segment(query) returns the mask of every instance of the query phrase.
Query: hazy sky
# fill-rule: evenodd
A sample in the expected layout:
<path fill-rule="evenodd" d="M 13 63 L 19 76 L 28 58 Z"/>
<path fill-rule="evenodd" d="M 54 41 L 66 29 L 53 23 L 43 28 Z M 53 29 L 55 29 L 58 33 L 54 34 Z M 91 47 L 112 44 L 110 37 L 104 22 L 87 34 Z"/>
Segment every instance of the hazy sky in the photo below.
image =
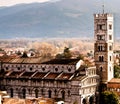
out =
<path fill-rule="evenodd" d="M 21 3 L 27 3 L 38 2 L 42 2 L 51 1 L 55 1 L 53 0 L 0 0 L 0 6 L 9 6 Z"/>

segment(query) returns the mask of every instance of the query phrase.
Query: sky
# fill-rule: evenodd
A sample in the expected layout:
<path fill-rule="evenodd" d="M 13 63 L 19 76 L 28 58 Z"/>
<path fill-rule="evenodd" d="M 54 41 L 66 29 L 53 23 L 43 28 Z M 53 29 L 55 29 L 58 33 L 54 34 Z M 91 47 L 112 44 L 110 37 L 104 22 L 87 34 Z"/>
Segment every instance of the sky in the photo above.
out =
<path fill-rule="evenodd" d="M 55 1 L 53 0 L 0 0 L 0 6 L 10 6 L 22 3 L 27 3 L 38 2 L 42 2 L 40 3 L 50 1 Z"/>

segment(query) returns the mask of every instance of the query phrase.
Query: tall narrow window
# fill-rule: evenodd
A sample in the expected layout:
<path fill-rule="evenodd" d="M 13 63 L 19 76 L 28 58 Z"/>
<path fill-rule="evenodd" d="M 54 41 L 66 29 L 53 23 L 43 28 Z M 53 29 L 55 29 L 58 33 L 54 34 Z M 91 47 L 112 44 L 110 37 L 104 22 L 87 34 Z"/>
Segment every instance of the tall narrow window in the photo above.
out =
<path fill-rule="evenodd" d="M 110 72 L 111 71 L 111 67 L 109 67 Z"/>
<path fill-rule="evenodd" d="M 55 92 L 55 96 L 57 96 L 57 90 L 55 88 L 54 94 Z"/>
<path fill-rule="evenodd" d="M 52 91 L 50 90 L 49 89 L 48 94 L 49 96 L 47 97 L 51 98 L 52 94 Z"/>
<path fill-rule="evenodd" d="M 70 97 L 71 93 L 70 95 L 70 90 L 68 90 L 68 97 Z"/>
<path fill-rule="evenodd" d="M 112 46 L 110 44 L 109 49 L 110 50 L 112 50 Z"/>
<path fill-rule="evenodd" d="M 45 90 L 41 89 L 41 95 L 44 96 L 44 91 Z"/>
<path fill-rule="evenodd" d="M 37 89 L 35 89 L 35 98 L 38 98 L 38 94 L 39 90 Z"/>
<path fill-rule="evenodd" d="M 100 67 L 100 72 L 104 71 L 103 70 L 103 67 Z"/>
<path fill-rule="evenodd" d="M 25 99 L 26 97 L 26 89 L 24 89 L 22 90 L 23 94 L 23 98 Z"/>
<path fill-rule="evenodd" d="M 61 91 L 62 97 L 62 99 L 65 99 L 65 91 Z"/>
<path fill-rule="evenodd" d="M 109 28 L 111 31 L 112 27 L 112 24 L 109 24 Z"/>
<path fill-rule="evenodd" d="M 112 40 L 112 35 L 109 35 L 109 40 Z"/>
<path fill-rule="evenodd" d="M 104 57 L 103 56 L 99 56 L 99 61 L 102 62 L 104 61 Z"/>
<path fill-rule="evenodd" d="M 105 24 L 98 24 L 97 27 L 98 30 L 105 30 L 106 28 L 105 29 Z"/>
<path fill-rule="evenodd" d="M 110 60 L 111 62 L 112 58 L 110 55 Z"/>
<path fill-rule="evenodd" d="M 102 63 L 104 61 L 104 57 L 102 55 L 102 61 L 101 59 Z"/>
<path fill-rule="evenodd" d="M 13 88 L 11 88 L 10 91 L 10 96 L 13 97 Z"/>
<path fill-rule="evenodd" d="M 101 63 L 101 56 L 99 56 L 99 60 Z"/>

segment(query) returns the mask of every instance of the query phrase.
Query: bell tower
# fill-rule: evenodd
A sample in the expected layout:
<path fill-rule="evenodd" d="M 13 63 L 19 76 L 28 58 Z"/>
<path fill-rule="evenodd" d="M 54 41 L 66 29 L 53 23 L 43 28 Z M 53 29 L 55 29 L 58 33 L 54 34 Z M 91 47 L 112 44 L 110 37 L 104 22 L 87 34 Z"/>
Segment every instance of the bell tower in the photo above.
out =
<path fill-rule="evenodd" d="M 114 41 L 113 30 L 113 16 L 112 14 L 104 13 L 104 12 L 101 14 L 94 14 L 94 41 L 95 39 L 94 46 L 94 50 L 95 64 L 97 69 L 97 73 L 100 77 L 100 83 L 105 84 L 112 79 L 114 75 L 112 74 L 114 74 L 113 67 L 114 69 L 113 63 L 114 65 L 113 56 L 113 45 Z"/>

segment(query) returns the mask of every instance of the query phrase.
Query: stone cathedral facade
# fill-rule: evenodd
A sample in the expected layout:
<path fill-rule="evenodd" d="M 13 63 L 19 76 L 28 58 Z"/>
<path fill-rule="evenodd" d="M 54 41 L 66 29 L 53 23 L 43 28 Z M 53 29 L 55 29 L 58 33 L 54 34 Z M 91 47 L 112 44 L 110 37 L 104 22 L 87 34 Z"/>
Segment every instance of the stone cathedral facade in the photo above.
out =
<path fill-rule="evenodd" d="M 0 89 L 2 90 L 6 90 L 10 96 L 10 97 L 15 98 L 21 98 L 25 99 L 34 98 L 44 97 L 47 98 L 51 98 L 59 100 L 64 100 L 66 104 L 72 104 L 77 101 L 78 103 L 79 104 L 86 104 L 86 102 L 94 102 L 92 98 L 96 96 L 95 95 L 99 81 L 99 77 L 96 73 L 96 68 L 95 66 L 87 67 L 85 65 L 81 65 L 81 60 L 75 59 L 55 59 L 48 61 L 40 63 L 40 62 L 39 58 L 16 58 L 18 59 L 12 58 L 14 59 L 6 59 L 2 60 L 0 70 Z"/>

